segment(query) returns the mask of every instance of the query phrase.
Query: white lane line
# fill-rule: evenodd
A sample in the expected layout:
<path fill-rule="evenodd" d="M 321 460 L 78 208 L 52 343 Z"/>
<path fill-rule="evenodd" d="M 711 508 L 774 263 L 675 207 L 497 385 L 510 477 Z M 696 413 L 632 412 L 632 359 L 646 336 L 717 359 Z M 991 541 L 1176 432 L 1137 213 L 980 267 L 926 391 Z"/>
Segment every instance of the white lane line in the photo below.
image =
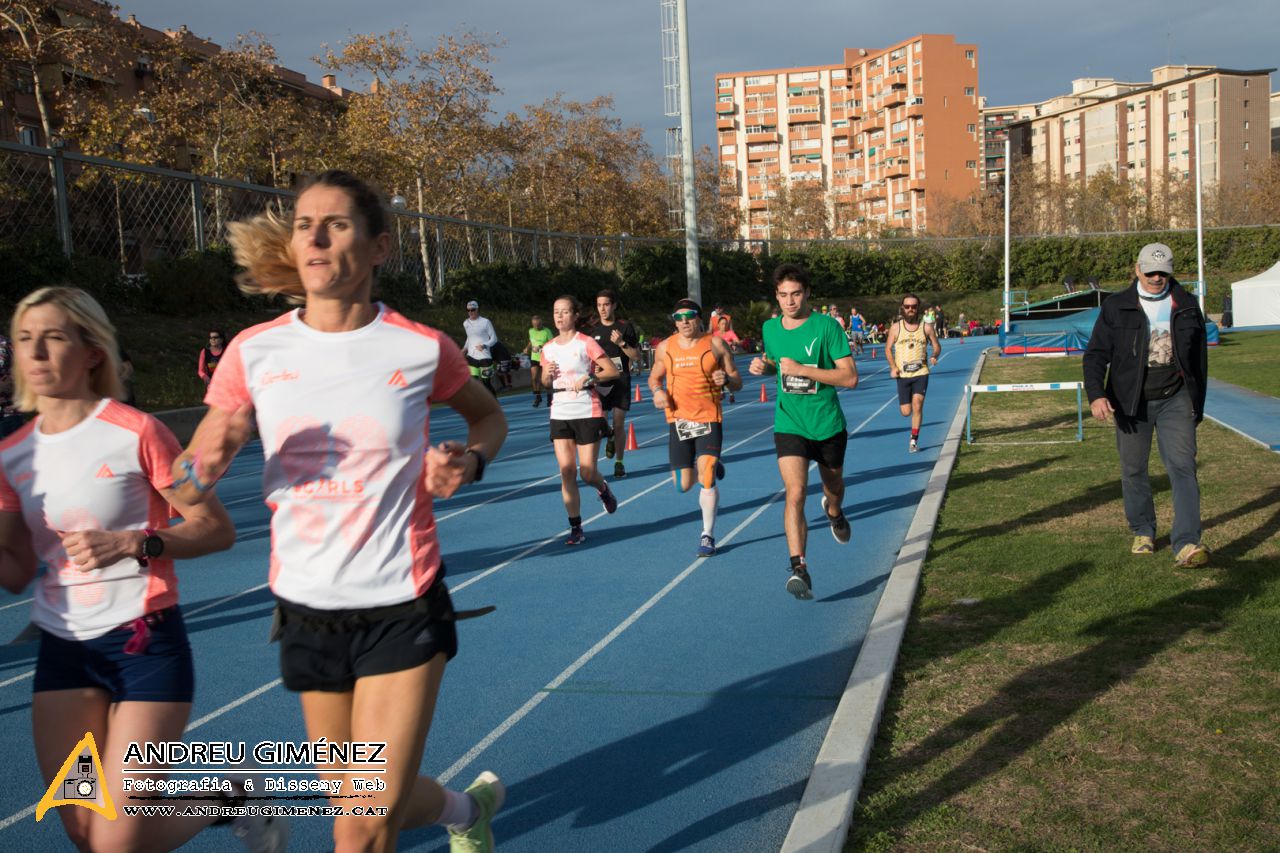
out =
<path fill-rule="evenodd" d="M 192 610 L 183 612 L 184 619 L 192 617 L 204 611 L 212 609 L 242 596 L 250 594 L 267 588 L 269 585 L 264 583 L 254 587 L 240 591 L 219 600 Z"/>
<path fill-rule="evenodd" d="M 189 733 L 211 721 L 282 684 L 282 679 L 276 678 L 252 691 L 189 723 L 183 734 Z"/>
<path fill-rule="evenodd" d="M 4 681 L 0 682 L 0 688 L 4 687 L 17 682 L 30 678 L 34 675 L 34 670 L 29 670 L 17 676 L 12 677 Z"/>
<path fill-rule="evenodd" d="M 33 599 L 31 598 L 21 600 L 17 601 L 1 606 L 0 605 L 0 610 L 4 610 L 24 604 L 30 603 Z"/>
<path fill-rule="evenodd" d="M 589 662 L 689 576 L 709 558 L 699 557 L 587 651 L 474 746 L 438 777 L 439 784 L 445 785 L 533 710 L 556 689 Z M 785 490 L 779 490 L 721 540 L 721 544 L 727 544 L 785 494 Z"/>
<path fill-rule="evenodd" d="M 568 534 L 569 530 L 565 528 L 553 535 L 530 546 L 516 555 L 455 586 L 450 587 L 450 593 L 456 593 L 469 586 L 554 542 L 558 541 Z M 670 484 L 669 478 L 663 478 L 651 486 L 619 503 L 620 508 L 661 487 Z M 724 451 L 724 455 L 762 434 L 773 430 L 773 424 L 734 444 Z M 583 527 L 609 514 L 602 511 L 583 521 Z"/>

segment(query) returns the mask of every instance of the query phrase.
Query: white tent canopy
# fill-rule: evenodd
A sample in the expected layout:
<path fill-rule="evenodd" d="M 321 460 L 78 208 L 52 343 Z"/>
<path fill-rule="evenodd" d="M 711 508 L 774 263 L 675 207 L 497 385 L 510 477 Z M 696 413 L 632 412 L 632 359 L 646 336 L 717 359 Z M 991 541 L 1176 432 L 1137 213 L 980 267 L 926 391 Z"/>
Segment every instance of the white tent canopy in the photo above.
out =
<path fill-rule="evenodd" d="M 1280 326 L 1280 261 L 1271 268 L 1253 277 L 1232 284 L 1232 307 L 1234 328 L 1244 328 L 1262 326 Z"/>

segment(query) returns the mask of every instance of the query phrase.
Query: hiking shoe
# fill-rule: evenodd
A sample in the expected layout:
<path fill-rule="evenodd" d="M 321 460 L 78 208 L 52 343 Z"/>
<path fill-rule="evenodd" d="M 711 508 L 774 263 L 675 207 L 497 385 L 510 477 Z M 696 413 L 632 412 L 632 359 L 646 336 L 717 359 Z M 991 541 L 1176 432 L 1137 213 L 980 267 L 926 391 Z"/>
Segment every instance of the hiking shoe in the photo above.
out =
<path fill-rule="evenodd" d="M 810 576 L 805 567 L 802 566 L 791 570 L 791 574 L 786 583 L 786 590 L 800 600 L 807 600 L 812 599 L 812 588 Z"/>
<path fill-rule="evenodd" d="M 714 538 L 708 534 L 701 534 L 700 543 L 697 552 L 698 556 L 703 557 L 709 557 L 716 554 L 716 548 Z"/>
<path fill-rule="evenodd" d="M 624 465 L 622 461 L 616 461 L 614 467 L 614 477 L 617 479 L 625 478 L 627 475 Z"/>
<path fill-rule="evenodd" d="M 616 449 L 613 431 L 610 431 L 606 443 L 605 448 L 606 458 L 614 458 Z"/>
<path fill-rule="evenodd" d="M 915 453 L 919 451 L 917 439 L 912 438 L 909 443 L 909 453 Z"/>
<path fill-rule="evenodd" d="M 1184 545 L 1178 552 L 1175 559 L 1175 565 L 1182 567 L 1203 567 L 1209 562 L 1209 550 L 1200 543 Z"/>
<path fill-rule="evenodd" d="M 569 535 L 565 541 L 566 545 L 574 546 L 582 544 L 585 540 L 585 535 L 581 526 L 576 525 L 571 527 Z"/>
<path fill-rule="evenodd" d="M 286 849 L 290 835 L 290 827 L 287 819 L 280 816 L 268 816 L 260 815 L 245 815 L 237 817 L 231 823 L 232 834 L 240 841 L 249 853 L 279 853 Z"/>
<path fill-rule="evenodd" d="M 451 853 L 493 853 L 495 845 L 491 829 L 491 823 L 494 816 L 501 808 L 505 800 L 505 787 L 497 775 L 489 771 L 484 771 L 465 791 L 476 803 L 479 813 L 474 823 L 467 829 L 449 829 Z"/>
<path fill-rule="evenodd" d="M 618 506 L 617 500 L 606 482 L 602 490 L 599 491 L 598 494 L 607 513 L 615 513 Z"/>
<path fill-rule="evenodd" d="M 1134 537 L 1131 547 L 1131 554 L 1138 555 L 1151 555 L 1154 551 L 1154 542 L 1151 536 L 1138 535 Z"/>
<path fill-rule="evenodd" d="M 821 500 L 821 504 L 824 514 L 826 514 L 831 530 L 833 536 L 838 543 L 842 544 L 846 544 L 850 541 L 851 535 L 851 529 L 848 521 L 842 511 L 838 517 L 831 517 L 827 511 L 828 503 L 826 496 L 824 495 Z"/>

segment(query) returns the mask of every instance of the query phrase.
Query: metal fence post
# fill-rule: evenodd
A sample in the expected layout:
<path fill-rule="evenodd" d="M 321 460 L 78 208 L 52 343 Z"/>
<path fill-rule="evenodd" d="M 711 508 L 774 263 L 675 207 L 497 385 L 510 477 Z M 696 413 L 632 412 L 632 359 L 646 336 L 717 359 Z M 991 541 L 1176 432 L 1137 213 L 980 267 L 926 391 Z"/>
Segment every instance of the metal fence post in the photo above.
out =
<path fill-rule="evenodd" d="M 69 258 L 73 253 L 73 242 L 69 206 L 69 202 L 63 153 L 61 149 L 54 149 L 52 158 L 54 185 L 54 195 L 57 221 L 64 254 Z"/>
<path fill-rule="evenodd" d="M 206 246 L 203 195 L 202 183 L 197 175 L 192 182 L 191 187 L 193 223 L 195 240 L 195 247 L 198 252 L 205 252 Z"/>
<path fill-rule="evenodd" d="M 489 264 L 493 264 L 495 260 L 493 234 L 493 228 L 486 228 L 487 255 Z"/>
<path fill-rule="evenodd" d="M 434 229 L 436 246 L 437 278 L 435 290 L 433 297 L 442 293 L 445 282 L 445 271 L 444 244 L 442 230 L 440 222 L 438 220 L 434 222 Z"/>
<path fill-rule="evenodd" d="M 539 241 L 537 232 L 534 232 L 532 236 L 532 267 L 537 268 L 539 265 Z"/>
<path fill-rule="evenodd" d="M 575 263 L 580 266 L 584 263 L 583 259 L 582 242 L 581 236 L 580 235 L 576 237 L 575 246 Z"/>

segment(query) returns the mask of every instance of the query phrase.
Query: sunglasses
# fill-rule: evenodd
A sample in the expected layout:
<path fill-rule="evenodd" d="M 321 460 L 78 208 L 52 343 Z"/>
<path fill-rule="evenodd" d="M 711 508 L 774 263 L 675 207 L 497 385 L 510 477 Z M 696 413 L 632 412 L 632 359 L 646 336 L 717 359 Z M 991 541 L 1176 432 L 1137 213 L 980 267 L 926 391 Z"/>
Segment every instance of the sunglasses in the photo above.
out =
<path fill-rule="evenodd" d="M 914 304 L 903 304 L 902 307 L 905 310 L 918 310 L 920 306 L 919 306 L 918 302 Z"/>
<path fill-rule="evenodd" d="M 690 310 L 682 310 L 671 313 L 671 319 L 674 321 L 686 321 L 696 319 L 699 315 L 698 311 Z"/>
<path fill-rule="evenodd" d="M 1162 271 L 1155 271 L 1143 274 L 1148 278 L 1162 278 L 1166 279 L 1170 277 L 1169 273 Z"/>

